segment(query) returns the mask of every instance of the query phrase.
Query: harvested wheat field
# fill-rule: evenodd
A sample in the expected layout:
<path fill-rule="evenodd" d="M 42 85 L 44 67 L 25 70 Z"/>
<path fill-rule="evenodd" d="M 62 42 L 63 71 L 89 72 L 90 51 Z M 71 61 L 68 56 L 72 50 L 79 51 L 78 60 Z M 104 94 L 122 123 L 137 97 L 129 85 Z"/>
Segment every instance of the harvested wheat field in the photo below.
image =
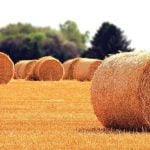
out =
<path fill-rule="evenodd" d="M 113 131 L 104 130 L 97 119 L 93 111 L 90 98 L 90 92 L 91 82 L 65 81 L 51 81 L 39 82 L 19 80 L 14 80 L 6 85 L 0 85 L 0 149 L 19 150 L 23 149 L 54 150 L 96 150 L 101 149 L 110 150 L 125 150 L 123 149 L 150 150 L 150 133 L 140 133 L 120 131 L 119 130 Z"/>

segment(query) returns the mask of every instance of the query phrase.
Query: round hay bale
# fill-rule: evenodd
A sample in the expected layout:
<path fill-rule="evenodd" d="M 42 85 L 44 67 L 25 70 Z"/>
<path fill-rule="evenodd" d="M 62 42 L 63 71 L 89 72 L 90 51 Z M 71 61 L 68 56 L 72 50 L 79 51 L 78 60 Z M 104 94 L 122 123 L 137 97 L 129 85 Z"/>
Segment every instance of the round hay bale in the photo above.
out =
<path fill-rule="evenodd" d="M 75 65 L 74 66 L 73 76 L 75 80 L 76 79 L 80 81 L 84 81 L 86 80 L 90 81 L 92 78 L 94 74 L 94 73 L 98 67 L 101 63 L 103 61 L 96 59 L 82 58 L 81 57 Z"/>
<path fill-rule="evenodd" d="M 4 54 L 5 53 L 0 52 L 0 63 L 1 61 L 0 66 L 0 84 L 6 84 L 13 78 L 14 74 L 14 64 L 8 55 Z"/>
<path fill-rule="evenodd" d="M 93 80 L 92 78 L 91 97 L 95 113 L 98 119 L 105 127 L 109 128 L 135 130 L 143 130 L 141 129 L 150 130 L 150 52 L 129 52 L 127 53 L 122 53 L 106 58 L 97 70 L 94 75 Z"/>
<path fill-rule="evenodd" d="M 18 62 L 15 64 L 15 78 L 18 79 L 22 79 L 23 70 L 24 66 L 24 64 L 26 61 L 27 60 L 22 60 Z"/>
<path fill-rule="evenodd" d="M 64 73 L 64 69 L 63 66 L 60 61 L 50 56 L 45 56 L 47 57 L 40 58 L 36 63 L 34 69 L 34 75 L 37 80 L 41 80 L 45 81 L 49 80 L 56 81 L 62 79 Z"/>
<path fill-rule="evenodd" d="M 72 59 L 68 60 L 63 63 L 64 70 L 64 74 L 63 79 L 69 79 L 69 75 L 68 77 L 69 72 L 69 68 L 72 62 Z"/>
<path fill-rule="evenodd" d="M 21 73 L 22 75 L 22 79 L 27 79 L 28 81 L 28 77 L 31 73 L 32 75 L 32 71 L 35 65 L 37 60 L 27 60 L 23 62 L 22 61 L 21 69 L 20 67 L 20 72 L 23 72 Z"/>
<path fill-rule="evenodd" d="M 20 64 L 20 68 L 19 66 L 18 72 L 20 79 L 25 79 L 24 76 L 24 72 L 27 62 L 25 59 L 24 62 L 23 60 Z"/>
<path fill-rule="evenodd" d="M 63 79 L 68 79 L 69 80 L 73 79 L 73 75 L 74 65 L 78 62 L 79 58 L 73 58 L 75 59 L 70 59 L 64 62 L 63 64 L 64 70 L 64 74 Z"/>
<path fill-rule="evenodd" d="M 37 61 L 33 69 L 33 73 L 32 78 L 34 78 L 36 80 L 40 80 L 39 69 L 41 64 L 44 60 L 54 58 L 50 56 L 46 56 L 44 57 L 43 57 L 37 60 Z"/>
<path fill-rule="evenodd" d="M 15 67 L 15 71 L 14 76 L 15 79 L 18 79 L 19 75 L 18 77 L 18 70 L 20 66 L 20 64 L 21 63 L 17 62 L 14 67 Z"/>

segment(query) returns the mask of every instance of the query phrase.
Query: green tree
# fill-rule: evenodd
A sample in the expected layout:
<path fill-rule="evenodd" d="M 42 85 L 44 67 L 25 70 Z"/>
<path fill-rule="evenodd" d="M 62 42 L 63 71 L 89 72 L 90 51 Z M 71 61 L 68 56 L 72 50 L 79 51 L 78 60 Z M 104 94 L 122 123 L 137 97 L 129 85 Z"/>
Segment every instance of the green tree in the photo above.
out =
<path fill-rule="evenodd" d="M 75 35 L 76 34 L 71 35 L 72 34 L 64 34 L 67 28 L 68 27 L 62 26 L 63 33 L 62 31 L 53 29 L 49 27 L 35 27 L 30 24 L 25 24 L 20 23 L 16 24 L 11 24 L 3 28 L 0 28 L 0 51 L 4 52 L 10 56 L 14 62 L 25 59 L 33 59 L 41 57 L 48 55 L 54 56 L 55 57 L 62 61 L 65 61 L 66 59 L 73 58 L 80 55 L 80 53 L 79 48 L 81 51 L 81 47 L 84 47 L 86 42 L 85 35 L 82 34 L 81 35 L 76 25 L 75 27 L 77 34 Z M 70 26 L 70 23 L 68 26 L 69 29 L 71 26 L 71 30 L 75 33 L 73 25 Z M 76 36 L 77 35 L 81 39 L 74 38 L 73 40 L 73 35 Z M 75 44 L 77 43 L 72 41 L 75 39 L 79 44 L 80 45 Z M 80 42 L 81 40 L 82 38 L 82 42 Z"/>
<path fill-rule="evenodd" d="M 66 39 L 69 41 L 76 43 L 77 47 L 81 50 L 79 51 L 83 51 L 86 47 L 86 43 L 89 37 L 89 33 L 88 32 L 82 33 L 80 31 L 76 23 L 73 21 L 68 20 L 68 22 L 67 20 L 64 24 L 60 24 L 60 30 L 65 38 Z"/>

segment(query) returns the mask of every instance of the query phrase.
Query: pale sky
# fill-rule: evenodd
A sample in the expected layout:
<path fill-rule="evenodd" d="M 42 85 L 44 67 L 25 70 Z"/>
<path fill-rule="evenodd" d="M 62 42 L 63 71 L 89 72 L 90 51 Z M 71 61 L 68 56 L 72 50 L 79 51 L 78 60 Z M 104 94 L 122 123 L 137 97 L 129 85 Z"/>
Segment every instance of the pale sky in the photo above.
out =
<path fill-rule="evenodd" d="M 25 23 L 30 23 L 35 26 L 50 26 L 53 28 L 58 29 L 60 23 L 64 23 L 67 20 L 71 20 L 75 21 L 78 25 L 79 29 L 83 32 L 85 31 L 89 31 L 91 36 L 95 34 L 96 31 L 104 21 L 108 21 L 116 25 L 126 32 L 127 38 L 132 40 L 132 47 L 141 50 L 150 50 L 150 0 L 0 0 L 1 4 L 0 13 L 0 27 L 3 27 L 10 23 L 16 23 L 20 22 Z"/>

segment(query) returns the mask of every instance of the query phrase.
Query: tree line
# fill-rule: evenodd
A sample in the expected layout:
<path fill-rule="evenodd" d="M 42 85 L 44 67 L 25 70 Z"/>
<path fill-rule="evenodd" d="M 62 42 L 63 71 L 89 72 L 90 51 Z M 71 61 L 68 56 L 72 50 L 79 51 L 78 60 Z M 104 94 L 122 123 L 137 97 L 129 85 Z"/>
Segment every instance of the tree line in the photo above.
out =
<path fill-rule="evenodd" d="M 91 46 L 88 48 L 86 45 L 89 39 L 89 32 L 81 33 L 76 23 L 73 21 L 68 20 L 64 24 L 60 24 L 59 29 L 60 30 L 56 30 L 49 27 L 35 27 L 30 24 L 24 24 L 20 23 L 16 24 L 10 24 L 5 27 L 0 29 L 0 51 L 5 53 L 9 55 L 14 62 L 14 63 L 20 60 L 25 60 L 36 59 L 45 56 L 50 55 L 58 59 L 63 62 L 68 59 L 76 57 L 83 57 L 96 58 L 103 59 L 110 54 L 114 54 L 119 52 L 119 50 L 124 51 L 131 51 L 130 45 L 130 41 L 126 37 L 121 29 L 114 25 L 108 22 L 104 22 L 99 29 L 91 41 Z"/>

